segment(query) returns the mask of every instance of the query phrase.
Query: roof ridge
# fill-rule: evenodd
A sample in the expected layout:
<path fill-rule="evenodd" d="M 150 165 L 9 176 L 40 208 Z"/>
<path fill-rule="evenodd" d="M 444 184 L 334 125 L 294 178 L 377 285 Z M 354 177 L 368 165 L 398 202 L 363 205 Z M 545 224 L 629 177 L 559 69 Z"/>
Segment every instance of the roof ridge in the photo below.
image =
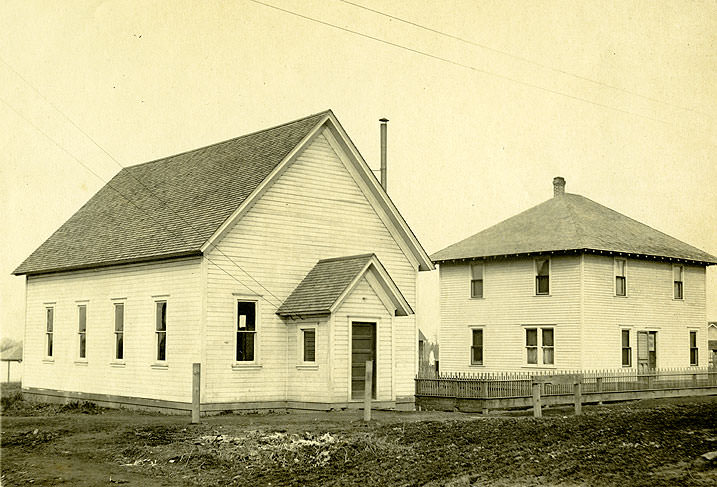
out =
<path fill-rule="evenodd" d="M 564 197 L 560 200 L 565 202 L 565 206 L 569 215 L 571 224 L 575 230 L 576 234 L 576 239 L 580 245 L 579 244 L 578 248 L 582 247 L 585 243 L 584 238 L 586 234 L 582 225 L 577 217 L 577 213 L 574 207 L 570 201 L 571 197 L 574 196 L 582 197 L 581 195 L 570 193 L 566 193 L 562 196 L 569 196 L 566 198 Z"/>
<path fill-rule="evenodd" d="M 175 154 L 172 154 L 148 161 L 123 167 L 123 169 L 132 169 L 154 163 L 164 161 L 168 159 L 214 147 L 223 144 L 236 141 L 244 138 L 273 130 L 318 116 L 333 113 L 331 109 L 327 109 L 310 115 L 298 118 L 294 120 L 245 134 L 239 136 L 226 139 L 191 149 L 186 150 Z"/>
<path fill-rule="evenodd" d="M 324 259 L 319 260 L 317 263 L 344 260 L 363 258 L 365 258 L 375 256 L 375 253 L 367 253 L 363 254 L 360 254 L 348 256 L 343 256 Z"/>
<path fill-rule="evenodd" d="M 659 233 L 663 236 L 676 241 L 681 244 L 686 245 L 703 253 L 709 254 L 710 253 L 681 240 L 647 224 L 633 218 L 609 207 L 601 204 L 593 200 L 582 195 L 576 194 L 571 195 L 579 197 L 607 210 L 621 218 L 627 219 L 631 221 L 658 233 Z"/>

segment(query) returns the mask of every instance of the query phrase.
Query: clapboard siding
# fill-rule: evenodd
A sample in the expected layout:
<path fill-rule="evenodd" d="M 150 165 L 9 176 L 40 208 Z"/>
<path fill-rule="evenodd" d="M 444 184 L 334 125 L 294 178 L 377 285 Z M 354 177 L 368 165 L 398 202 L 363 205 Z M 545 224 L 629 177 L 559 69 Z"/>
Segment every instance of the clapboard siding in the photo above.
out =
<path fill-rule="evenodd" d="M 61 273 L 28 277 L 23 386 L 37 388 L 191 402 L 192 362 L 199 362 L 199 328 L 201 313 L 200 258 L 147 264 L 120 266 L 102 269 Z M 166 368 L 155 368 L 155 299 L 167 299 L 167 353 Z M 114 301 L 118 297 L 125 305 L 124 366 L 114 365 Z M 53 361 L 45 361 L 45 303 L 55 303 Z M 78 361 L 78 300 L 87 306 L 86 362 Z"/>
<path fill-rule="evenodd" d="M 287 326 L 288 334 L 287 374 L 289 379 L 287 386 L 287 400 L 291 401 L 332 403 L 330 388 L 331 375 L 329 370 L 330 352 L 330 332 L 328 319 L 323 318 L 319 320 L 305 320 L 289 322 Z M 316 335 L 315 361 L 313 365 L 302 362 L 303 344 L 301 340 L 300 330 L 307 327 L 315 327 Z"/>
<path fill-rule="evenodd" d="M 553 256 L 551 261 L 550 296 L 535 296 L 534 259 L 523 258 L 489 261 L 484 264 L 484 298 L 474 299 L 470 297 L 470 267 L 468 263 L 440 265 L 440 305 L 441 323 L 439 341 L 441 348 L 441 371 L 478 372 L 500 370 L 526 370 L 525 325 L 549 325 L 554 327 L 555 341 L 555 367 L 562 370 L 580 367 L 579 347 L 580 343 L 580 258 L 576 256 Z M 482 327 L 484 338 L 484 366 L 472 366 L 470 362 L 471 331 L 472 327 Z"/>
<path fill-rule="evenodd" d="M 376 323 L 376 343 L 377 365 L 375 381 L 377 379 L 377 400 L 391 400 L 396 398 L 392 393 L 392 318 L 364 277 L 356 286 L 352 292 L 344 301 L 333 317 L 333 324 L 335 328 L 334 369 L 335 375 L 333 393 L 333 400 L 336 402 L 349 400 L 351 357 L 350 328 L 352 321 Z"/>
<path fill-rule="evenodd" d="M 308 374 L 315 371 L 301 370 L 301 374 L 288 373 L 289 365 L 295 369 L 295 365 L 288 357 L 293 354 L 295 326 L 275 315 L 276 310 L 319 259 L 371 252 L 375 253 L 410 304 L 415 309 L 417 271 L 400 248 L 324 136 L 321 132 L 208 254 L 207 285 L 206 361 L 207 379 L 205 399 L 211 401 L 285 400 L 290 387 L 287 381 L 296 379 L 307 385 L 320 374 Z M 231 368 L 234 350 L 233 301 L 236 293 L 260 296 L 259 367 Z M 401 390 L 412 395 L 415 366 L 415 317 L 402 319 L 404 333 L 396 338 L 397 358 L 404 361 Z"/>
<path fill-rule="evenodd" d="M 657 367 L 689 367 L 689 330 L 698 330 L 699 349 L 699 366 L 707 365 L 707 326 L 705 306 L 705 267 L 684 265 L 684 300 L 673 300 L 673 283 L 672 264 L 647 260 L 627 259 L 627 296 L 614 296 L 614 257 L 585 255 L 585 300 L 584 365 L 588 368 L 621 368 L 621 329 L 631 329 L 632 363 L 636 366 L 637 332 L 641 330 L 657 330 Z"/>

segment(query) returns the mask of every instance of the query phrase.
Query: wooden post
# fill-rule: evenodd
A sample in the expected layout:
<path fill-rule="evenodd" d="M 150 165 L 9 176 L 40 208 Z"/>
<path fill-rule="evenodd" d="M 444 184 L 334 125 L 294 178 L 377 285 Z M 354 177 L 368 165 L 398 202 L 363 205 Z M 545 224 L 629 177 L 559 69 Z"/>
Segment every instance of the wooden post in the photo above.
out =
<path fill-rule="evenodd" d="M 596 380 L 596 387 L 597 391 L 599 394 L 599 398 L 598 405 L 603 405 L 602 397 L 603 387 L 603 378 L 601 377 L 597 377 Z"/>
<path fill-rule="evenodd" d="M 532 386 L 533 406 L 533 415 L 537 418 L 542 417 L 541 400 L 541 384 L 533 382 Z"/>
<path fill-rule="evenodd" d="M 366 422 L 370 421 L 371 417 L 372 384 L 373 380 L 373 361 L 371 360 L 366 361 L 365 378 L 364 403 L 364 414 L 363 418 Z"/>
<path fill-rule="evenodd" d="M 582 385 L 580 381 L 579 381 L 574 384 L 574 391 L 575 411 L 575 415 L 580 415 L 581 413 L 581 395 Z"/>
<path fill-rule="evenodd" d="M 487 415 L 489 411 L 488 408 L 488 382 L 489 381 L 485 380 L 480 383 L 480 395 L 483 401 L 482 414 Z"/>
<path fill-rule="evenodd" d="M 10 380 L 10 366 L 11 362 L 9 361 L 7 361 L 7 381 L 9 384 Z"/>
<path fill-rule="evenodd" d="M 196 424 L 200 423 L 200 381 L 201 363 L 193 363 L 192 391 L 192 414 L 191 423 Z"/>

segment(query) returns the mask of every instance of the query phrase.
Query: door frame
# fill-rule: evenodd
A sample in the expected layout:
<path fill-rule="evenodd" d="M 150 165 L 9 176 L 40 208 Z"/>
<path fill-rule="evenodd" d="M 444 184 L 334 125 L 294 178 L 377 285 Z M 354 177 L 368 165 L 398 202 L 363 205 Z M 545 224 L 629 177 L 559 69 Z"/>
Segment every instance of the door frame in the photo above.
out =
<path fill-rule="evenodd" d="M 346 394 L 348 402 L 362 402 L 364 399 L 352 399 L 352 366 L 353 360 L 352 353 L 353 323 L 375 323 L 375 367 L 376 373 L 373 379 L 375 384 L 376 392 L 376 399 L 371 399 L 379 401 L 380 392 L 378 379 L 380 376 L 379 363 L 380 357 L 379 348 L 379 332 L 381 324 L 381 319 L 377 317 L 351 315 L 347 317 L 348 334 L 347 355 L 347 381 L 348 385 Z"/>
<path fill-rule="evenodd" d="M 649 347 L 648 350 L 648 365 L 647 370 L 649 371 L 658 369 L 659 367 L 660 354 L 658 352 L 658 339 L 659 329 L 636 329 L 636 369 L 640 374 L 640 362 L 639 337 L 641 333 L 645 333 L 648 337 L 648 348 L 649 346 L 649 335 L 654 333 L 655 357 L 655 364 L 654 368 L 649 368 Z"/>

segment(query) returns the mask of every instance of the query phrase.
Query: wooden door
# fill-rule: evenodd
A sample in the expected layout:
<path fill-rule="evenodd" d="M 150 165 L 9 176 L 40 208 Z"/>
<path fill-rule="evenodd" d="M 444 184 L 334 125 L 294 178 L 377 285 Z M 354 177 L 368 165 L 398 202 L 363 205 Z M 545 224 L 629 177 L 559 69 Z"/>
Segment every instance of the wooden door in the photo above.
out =
<path fill-rule="evenodd" d="M 377 380 L 376 369 L 376 323 L 352 322 L 352 343 L 351 366 L 351 398 L 355 400 L 360 400 L 364 398 L 366 365 L 366 360 L 373 360 L 372 398 L 376 398 L 376 384 Z"/>
<path fill-rule="evenodd" d="M 645 332 L 647 331 L 638 332 L 638 372 L 645 372 L 653 370 L 656 368 L 656 331 Z"/>

